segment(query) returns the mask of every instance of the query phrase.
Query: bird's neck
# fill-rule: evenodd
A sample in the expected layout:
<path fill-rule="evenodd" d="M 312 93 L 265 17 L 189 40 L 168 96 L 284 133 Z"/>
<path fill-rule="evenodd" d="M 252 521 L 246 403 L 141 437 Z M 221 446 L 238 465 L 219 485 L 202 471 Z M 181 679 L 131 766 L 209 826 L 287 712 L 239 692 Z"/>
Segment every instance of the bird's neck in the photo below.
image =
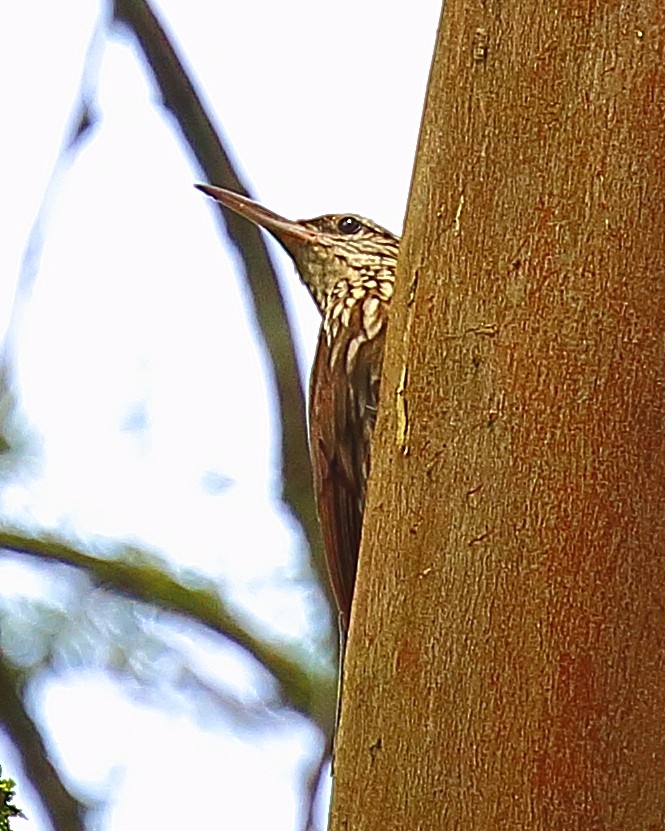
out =
<path fill-rule="evenodd" d="M 360 271 L 352 272 L 335 282 L 331 290 L 321 303 L 317 302 L 323 317 L 323 330 L 329 343 L 337 338 L 340 331 L 349 327 L 352 319 L 358 309 L 360 317 L 358 322 L 361 330 L 365 330 L 368 335 L 377 326 L 382 325 L 389 304 L 393 294 L 394 282 L 394 272 L 391 268 L 379 271 L 365 273 Z"/>

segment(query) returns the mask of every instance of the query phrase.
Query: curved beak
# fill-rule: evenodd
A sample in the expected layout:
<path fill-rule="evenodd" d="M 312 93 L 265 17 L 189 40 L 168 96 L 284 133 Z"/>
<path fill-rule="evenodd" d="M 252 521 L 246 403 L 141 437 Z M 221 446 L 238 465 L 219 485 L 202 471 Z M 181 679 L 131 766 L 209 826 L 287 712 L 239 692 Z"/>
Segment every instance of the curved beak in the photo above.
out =
<path fill-rule="evenodd" d="M 317 239 L 317 233 L 297 221 L 289 220 L 271 211 L 246 197 L 234 192 L 211 185 L 195 184 L 196 188 L 214 199 L 227 208 L 271 232 L 283 244 L 288 248 L 288 242 L 311 243 Z"/>

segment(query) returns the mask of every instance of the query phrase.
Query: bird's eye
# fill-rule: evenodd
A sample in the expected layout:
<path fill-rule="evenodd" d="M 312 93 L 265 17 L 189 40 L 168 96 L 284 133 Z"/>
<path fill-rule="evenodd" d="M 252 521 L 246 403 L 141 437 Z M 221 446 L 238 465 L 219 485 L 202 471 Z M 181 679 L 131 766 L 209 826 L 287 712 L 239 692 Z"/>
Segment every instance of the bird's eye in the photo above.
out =
<path fill-rule="evenodd" d="M 352 216 L 344 216 L 337 222 L 337 227 L 340 232 L 344 234 L 356 234 L 361 230 L 362 226 L 359 220 Z"/>

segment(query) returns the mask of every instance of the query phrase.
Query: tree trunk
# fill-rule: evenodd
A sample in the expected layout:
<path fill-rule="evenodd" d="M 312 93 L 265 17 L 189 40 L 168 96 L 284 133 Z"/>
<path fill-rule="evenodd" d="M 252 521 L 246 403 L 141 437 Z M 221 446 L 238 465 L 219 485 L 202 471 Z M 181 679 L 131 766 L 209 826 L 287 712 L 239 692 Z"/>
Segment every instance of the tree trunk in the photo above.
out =
<path fill-rule="evenodd" d="M 661 0 L 558 0 L 554 3 L 446 0 L 430 82 L 390 327 L 355 603 L 348 648 L 331 823 L 332 831 L 388 829 L 655 831 L 665 827 L 665 144 L 665 3 Z"/>

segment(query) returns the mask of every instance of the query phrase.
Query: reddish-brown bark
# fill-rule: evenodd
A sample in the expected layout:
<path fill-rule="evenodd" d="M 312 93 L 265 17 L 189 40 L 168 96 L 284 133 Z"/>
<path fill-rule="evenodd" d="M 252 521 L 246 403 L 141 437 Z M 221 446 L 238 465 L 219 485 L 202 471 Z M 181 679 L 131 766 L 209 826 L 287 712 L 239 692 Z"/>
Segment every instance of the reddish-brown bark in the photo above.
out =
<path fill-rule="evenodd" d="M 555 4 L 447 1 L 431 76 L 388 342 L 368 507 L 349 644 L 331 826 L 335 831 L 380 829 L 606 831 L 665 828 L 665 100 L 665 5 L 659 0 L 561 0 Z"/>

